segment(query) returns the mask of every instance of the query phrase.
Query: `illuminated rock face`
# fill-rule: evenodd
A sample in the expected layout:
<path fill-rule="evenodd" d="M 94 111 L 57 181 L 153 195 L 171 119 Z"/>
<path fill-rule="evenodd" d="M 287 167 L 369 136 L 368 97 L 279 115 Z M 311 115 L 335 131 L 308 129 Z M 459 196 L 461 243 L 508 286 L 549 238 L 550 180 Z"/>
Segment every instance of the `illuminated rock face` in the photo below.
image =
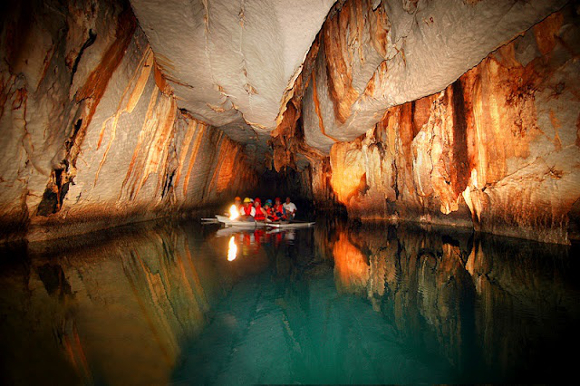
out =
<path fill-rule="evenodd" d="M 179 98 L 178 105 L 203 121 L 222 128 L 233 138 L 244 143 L 251 141 L 257 148 L 264 148 L 269 134 L 278 135 L 281 127 L 303 115 L 306 144 L 325 153 L 335 141 L 352 140 L 365 132 L 379 120 L 387 108 L 440 91 L 484 58 L 488 53 L 516 36 L 562 6 L 566 1 L 543 0 L 530 3 L 515 1 L 408 1 L 334 0 L 285 2 L 266 0 L 232 2 L 223 0 L 195 1 L 174 0 L 162 1 L 131 0 L 131 4 L 164 72 Z M 305 103 L 296 110 L 289 105 L 303 98 Z"/>
<path fill-rule="evenodd" d="M 344 204 L 351 216 L 365 218 L 393 218 L 467 226 L 486 232 L 566 244 L 570 238 L 577 238 L 578 204 L 580 197 L 580 172 L 577 167 L 580 157 L 578 126 L 580 106 L 577 96 L 580 91 L 580 83 L 576 75 L 580 70 L 577 59 L 580 44 L 576 10 L 569 7 L 548 18 L 523 35 L 489 55 L 478 65 L 439 93 L 389 109 L 380 122 L 354 141 L 334 144 L 330 150 L 331 184 L 321 183 L 324 177 L 314 172 L 313 191 L 314 197 L 326 194 L 319 189 L 330 189 L 336 200 Z"/>
<path fill-rule="evenodd" d="M 441 91 L 484 58 L 492 51 L 512 39 L 562 6 L 564 1 L 542 1 L 531 3 L 500 1 L 347 1 L 329 16 L 319 35 L 320 46 L 310 84 L 305 94 L 303 110 L 305 136 L 307 144 L 325 152 L 337 141 L 350 141 L 363 134 L 377 122 L 388 108 Z"/>
<path fill-rule="evenodd" d="M 255 170 L 247 165 L 243 147 L 226 137 L 223 133 L 179 110 L 172 89 L 160 71 L 152 51 L 129 6 L 106 2 L 70 3 L 64 10 L 60 3 L 41 5 L 36 9 L 17 4 L 6 14 L 2 29 L 0 76 L 0 119 L 2 156 L 0 160 L 0 218 L 3 233 L 18 231 L 33 240 L 77 233 L 127 222 L 152 218 L 169 213 L 223 202 L 239 191 L 253 186 L 256 182 Z"/>
<path fill-rule="evenodd" d="M 578 22 L 577 8 L 562 1 L 319 1 L 241 1 L 131 1 L 50 2 L 35 5 L 13 4 L 2 16 L 0 50 L 0 140 L 0 230 L 38 240 L 220 203 L 258 185 L 255 167 L 272 166 L 277 171 L 289 166 L 303 172 L 304 190 L 319 204 L 342 203 L 353 217 L 392 218 L 462 225 L 488 232 L 565 243 L 578 234 L 580 212 L 578 164 Z"/>
<path fill-rule="evenodd" d="M 252 124 L 254 129 L 270 131 L 276 127 L 276 123 L 284 93 L 291 88 L 301 69 L 302 63 L 334 0 L 311 1 L 307 0 L 297 0 L 290 2 L 270 0 L 244 1 L 215 0 L 209 1 L 171 0 L 159 1 L 131 0 L 136 15 L 176 93 L 180 98 L 178 104 L 202 120 L 216 126 Z"/>

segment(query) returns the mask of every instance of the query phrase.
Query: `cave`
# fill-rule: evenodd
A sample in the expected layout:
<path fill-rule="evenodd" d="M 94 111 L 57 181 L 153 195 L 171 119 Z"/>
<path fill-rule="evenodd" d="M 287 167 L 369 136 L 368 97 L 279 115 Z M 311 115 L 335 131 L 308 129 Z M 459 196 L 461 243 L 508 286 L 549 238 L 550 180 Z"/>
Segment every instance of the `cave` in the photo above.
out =
<path fill-rule="evenodd" d="M 312 213 L 342 211 L 353 219 L 421 222 L 471 228 L 475 231 L 561 244 L 580 238 L 575 225 L 579 220 L 574 204 L 580 197 L 578 168 L 580 139 L 577 72 L 578 35 L 577 2 L 545 1 L 533 6 L 516 0 L 499 4 L 486 2 L 346 1 L 297 2 L 267 6 L 259 2 L 161 2 L 136 0 L 131 2 L 87 1 L 78 3 L 29 1 L 3 5 L 1 117 L 3 155 L 0 180 L 0 217 L 2 240 L 44 240 L 225 205 L 237 195 L 291 195 Z"/>
<path fill-rule="evenodd" d="M 79 250 L 94 248 L 99 259 L 123 248 L 123 269 L 136 293 L 155 282 L 155 268 L 148 275 L 133 273 L 148 253 L 127 247 L 137 238 L 174 262 L 190 255 L 176 241 L 193 243 L 191 234 L 167 224 L 193 220 L 196 233 L 210 237 L 199 220 L 226 212 L 236 197 L 289 198 L 298 205 L 297 220 L 316 222 L 315 228 L 288 242 L 292 257 L 300 241 L 316 247 L 316 256 L 332 256 L 336 292 L 365 297 L 375 311 L 392 310 L 396 324 L 404 320 L 421 327 L 420 319 L 441 328 L 421 343 L 434 346 L 450 339 L 463 340 L 449 331 L 470 326 L 444 324 L 444 311 L 412 313 L 395 308 L 416 301 L 404 296 L 394 306 L 380 297 L 397 296 L 396 281 L 382 283 L 390 269 L 421 268 L 424 281 L 405 291 L 437 287 L 435 296 L 477 299 L 485 292 L 499 303 L 509 301 L 489 288 L 501 282 L 503 290 L 517 298 L 521 279 L 514 273 L 520 263 L 523 271 L 540 272 L 543 262 L 529 262 L 524 255 L 537 251 L 538 259 L 566 261 L 548 270 L 560 273 L 578 249 L 580 231 L 580 2 L 573 0 L 323 0 L 317 1 L 239 0 L 26 0 L 0 4 L 0 245 L 3 283 L 18 274 L 29 288 L 43 288 L 62 324 L 52 332 L 67 355 L 45 367 L 71 363 L 58 384 L 99 382 L 77 332 L 62 304 L 82 290 L 63 251 L 82 260 Z M 352 378 L 362 383 L 473 382 L 462 375 L 458 378 Z M 578 296 L 577 285 L 561 288 L 565 321 L 580 320 L 578 310 L 567 302 Z M 205 315 L 202 284 L 191 278 L 196 314 Z M 477 314 L 473 326 L 485 320 L 468 300 L 447 312 Z M 444 344 L 445 357 L 455 365 L 474 358 L 454 352 L 454 346 Z M 475 378 L 482 382 L 531 379 L 509 377 L 509 365 L 495 378 Z M 167 361 L 174 363 L 176 342 L 162 346 Z M 338 382 L 343 378 L 309 376 L 299 382 Z M 397 257 L 397 264 L 376 265 L 388 252 Z M 201 329 L 203 317 L 198 315 L 185 336 Z M 247 378 L 239 383 L 277 382 L 277 378 Z M 503 274 L 486 262 L 493 250 Z M 307 342 L 289 332 L 298 353 Z M 132 383 L 130 378 L 110 377 L 104 383 Z M 488 334 L 486 344 L 499 343 L 499 334 Z M 45 330 L 31 335 L 30 342 L 44 339 Z M 547 371 L 530 380 L 551 381 Z M 490 350 L 477 359 L 484 362 L 497 353 Z M 189 276 L 190 257 L 179 265 Z M 309 265 L 293 258 L 299 273 Z M 550 289 L 545 278 L 530 282 Z M 354 313 L 359 305 L 340 305 Z M 537 356 L 521 366 L 531 368 Z M 25 268 L 15 256 L 25 256 Z M 414 264 L 402 263 L 413 254 Z M 414 335 L 407 326 L 400 334 Z M 186 380 L 194 376 L 182 368 Z M 209 377 L 208 383 L 225 381 Z M 297 381 L 289 376 L 282 383 Z"/>

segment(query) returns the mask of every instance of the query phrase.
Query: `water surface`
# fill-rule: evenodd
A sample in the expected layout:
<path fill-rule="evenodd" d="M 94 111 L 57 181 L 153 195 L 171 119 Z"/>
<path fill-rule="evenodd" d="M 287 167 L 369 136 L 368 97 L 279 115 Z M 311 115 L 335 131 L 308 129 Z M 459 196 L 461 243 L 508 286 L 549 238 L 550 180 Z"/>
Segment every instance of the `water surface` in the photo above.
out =
<path fill-rule="evenodd" d="M 576 364 L 574 350 L 580 342 L 580 292 L 575 275 L 579 266 L 573 248 L 468 233 L 451 229 L 425 229 L 406 225 L 325 223 L 320 220 L 314 228 L 279 232 L 234 230 L 213 225 L 161 222 L 132 226 L 54 242 L 4 247 L 0 261 L 0 384 L 160 384 L 219 384 L 294 383 L 359 384 L 555 382 L 572 375 Z"/>

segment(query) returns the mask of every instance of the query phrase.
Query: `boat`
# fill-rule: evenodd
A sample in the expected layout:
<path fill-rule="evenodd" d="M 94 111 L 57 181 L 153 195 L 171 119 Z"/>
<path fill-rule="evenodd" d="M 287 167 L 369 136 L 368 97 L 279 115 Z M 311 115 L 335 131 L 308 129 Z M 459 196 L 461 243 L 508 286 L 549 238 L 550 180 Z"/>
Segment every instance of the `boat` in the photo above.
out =
<path fill-rule="evenodd" d="M 313 226 L 316 222 L 300 221 L 296 220 L 293 220 L 289 221 L 284 221 L 267 223 L 267 227 L 286 229 L 300 228 Z"/>
<path fill-rule="evenodd" d="M 258 227 L 263 227 L 267 225 L 267 223 L 258 221 L 247 221 L 233 220 L 226 216 L 220 215 L 216 215 L 217 220 L 227 226 L 237 227 L 239 228 L 250 229 Z"/>
<path fill-rule="evenodd" d="M 221 223 L 227 226 L 238 227 L 238 228 L 249 229 L 260 227 L 266 227 L 286 229 L 309 227 L 314 225 L 316 222 L 301 221 L 297 220 L 285 221 L 270 222 L 252 221 L 247 221 L 233 220 L 226 216 L 220 215 L 215 215 L 216 219 Z"/>
<path fill-rule="evenodd" d="M 213 217 L 214 218 L 202 218 L 200 219 L 202 224 L 214 224 L 219 223 L 219 220 L 217 218 Z"/>

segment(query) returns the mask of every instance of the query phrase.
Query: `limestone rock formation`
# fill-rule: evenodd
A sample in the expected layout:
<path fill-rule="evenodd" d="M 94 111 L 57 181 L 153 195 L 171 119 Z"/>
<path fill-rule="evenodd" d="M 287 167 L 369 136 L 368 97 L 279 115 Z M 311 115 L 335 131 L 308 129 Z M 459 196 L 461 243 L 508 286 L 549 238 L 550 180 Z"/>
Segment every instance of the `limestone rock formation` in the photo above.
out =
<path fill-rule="evenodd" d="M 172 88 L 160 70 L 154 55 L 128 4 L 104 1 L 64 3 L 56 2 L 14 3 L 3 16 L 1 41 L 0 88 L 0 117 L 2 157 L 0 161 L 0 215 L 3 233 L 26 232 L 31 240 L 60 236 L 155 217 L 173 212 L 222 202 L 238 192 L 252 187 L 257 182 L 254 168 L 247 164 L 243 146 L 234 142 L 218 130 L 179 110 Z"/>
<path fill-rule="evenodd" d="M 313 1 L 303 0 L 288 2 L 270 0 L 248 1 L 192 1 L 174 0 L 166 1 L 132 0 L 131 4 L 164 72 L 178 97 L 178 105 L 192 113 L 198 119 L 221 128 L 238 141 L 265 146 L 269 132 L 275 128 L 284 94 L 291 91 L 294 81 L 302 68 L 303 61 L 334 0 Z"/>
<path fill-rule="evenodd" d="M 299 173 L 300 191 L 320 205 L 343 204 L 351 216 L 447 223 L 494 233 L 561 243 L 580 237 L 580 211 L 577 59 L 580 45 L 577 2 L 541 0 L 531 2 L 512 0 L 449 1 L 403 0 L 276 1 L 84 0 L 79 2 L 30 0 L 7 5 L 1 14 L 0 49 L 0 213 L 1 238 L 23 237 L 42 239 L 180 212 L 225 201 L 235 194 L 257 188 L 264 168 L 280 171 L 291 167 Z"/>
<path fill-rule="evenodd" d="M 432 94 L 443 89 L 497 48 L 561 7 L 565 1 L 541 1 L 530 3 L 511 1 L 480 1 L 476 2 L 458 1 L 388 1 L 379 3 L 367 1 L 347 1 L 334 15 L 330 16 L 321 32 L 321 47 L 311 85 L 305 97 L 304 128 L 308 145 L 327 151 L 335 141 L 352 140 L 369 130 L 381 117 L 388 108 Z"/>
<path fill-rule="evenodd" d="M 578 123 L 580 108 L 577 96 L 580 91 L 580 84 L 574 74 L 580 70 L 577 59 L 580 46 L 578 15 L 571 6 L 551 16 L 518 38 L 494 52 L 442 92 L 389 109 L 377 125 L 355 141 L 334 144 L 330 152 L 331 177 L 330 186 L 338 201 L 346 205 L 351 215 L 364 218 L 396 218 L 470 226 L 485 232 L 563 243 L 579 236 L 570 224 L 578 221 L 577 204 L 580 194 Z"/>
<path fill-rule="evenodd" d="M 348 1 L 336 5 L 329 15 L 307 58 L 298 91 L 287 105 L 285 118 L 273 133 L 273 165 L 278 170 L 287 165 L 304 169 L 311 179 L 311 197 L 319 203 L 330 200 L 344 204 L 351 216 L 362 218 L 398 219 L 472 227 L 480 231 L 564 244 L 579 237 L 580 177 L 576 166 L 580 159 L 577 122 L 579 118 L 577 67 L 580 39 L 578 8 L 572 4 L 558 11 L 564 3 L 550 2 L 529 4 L 504 2 L 485 12 L 491 2 L 457 3 L 443 7 L 440 2 L 381 2 Z"/>

